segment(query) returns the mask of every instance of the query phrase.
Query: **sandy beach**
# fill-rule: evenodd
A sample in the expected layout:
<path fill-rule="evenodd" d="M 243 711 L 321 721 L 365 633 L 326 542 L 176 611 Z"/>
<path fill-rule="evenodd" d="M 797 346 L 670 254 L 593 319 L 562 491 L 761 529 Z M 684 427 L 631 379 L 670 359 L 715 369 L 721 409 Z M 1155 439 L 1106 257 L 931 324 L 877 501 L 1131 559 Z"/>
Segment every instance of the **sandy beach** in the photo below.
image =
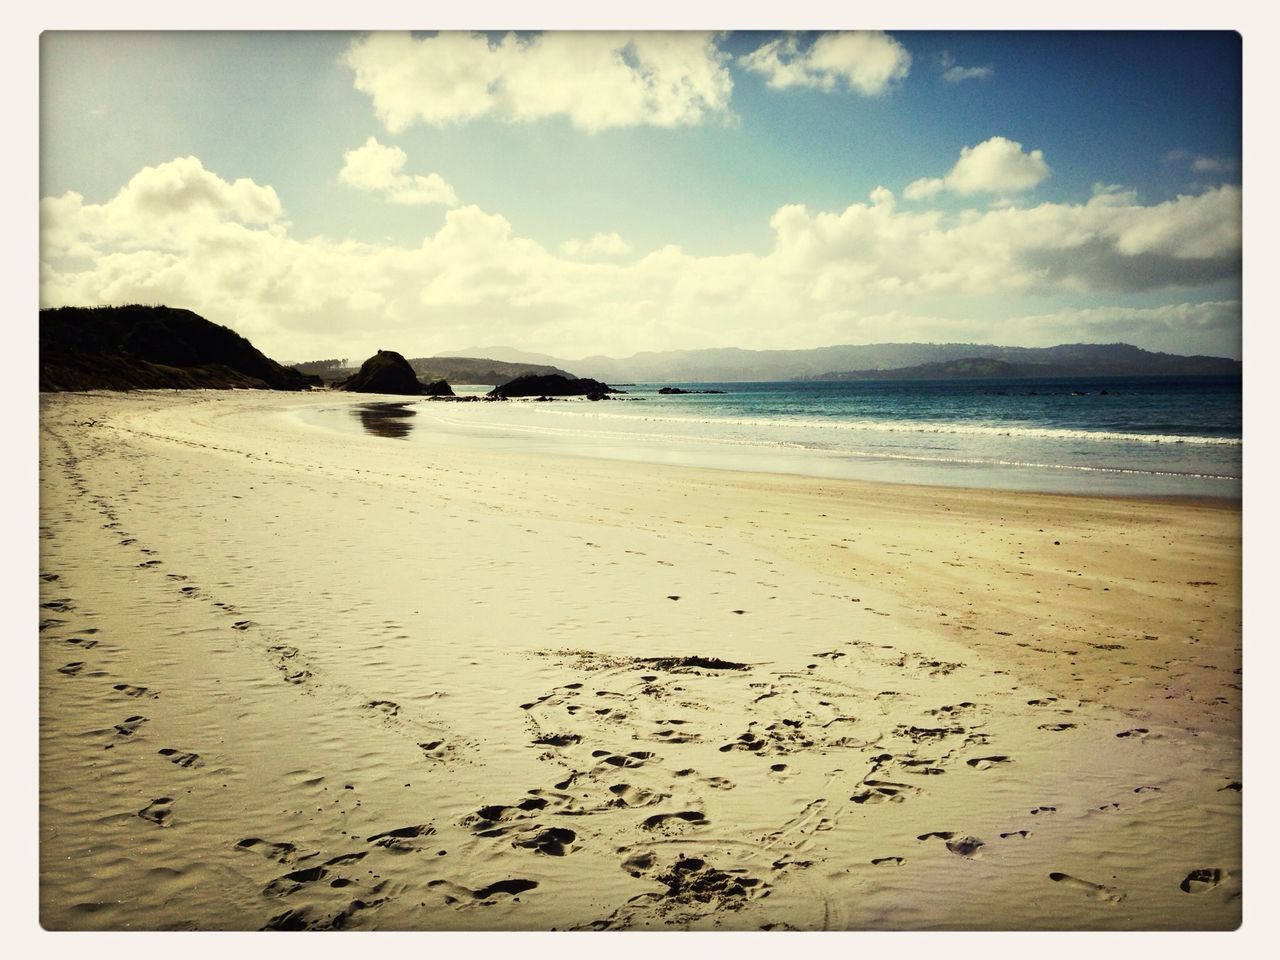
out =
<path fill-rule="evenodd" d="M 295 413 L 336 396 L 226 390 L 42 395 L 40 413 L 40 909 L 45 929 L 265 929 L 492 930 L 1233 929 L 1241 922 L 1241 515 L 1239 502 L 1122 499 L 914 487 L 519 453 L 502 447 L 336 433 L 303 424 Z"/>

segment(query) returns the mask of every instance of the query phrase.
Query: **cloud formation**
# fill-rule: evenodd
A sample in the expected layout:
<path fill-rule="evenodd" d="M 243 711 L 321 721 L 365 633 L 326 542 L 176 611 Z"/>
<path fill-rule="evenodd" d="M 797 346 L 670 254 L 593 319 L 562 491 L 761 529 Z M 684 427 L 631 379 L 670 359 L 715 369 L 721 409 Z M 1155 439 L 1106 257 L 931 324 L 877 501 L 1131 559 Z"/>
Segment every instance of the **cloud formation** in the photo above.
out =
<path fill-rule="evenodd" d="M 631 252 L 631 248 L 616 231 L 608 233 L 596 233 L 587 241 L 572 239 L 563 242 L 559 247 L 560 252 L 571 257 L 616 256 L 624 256 Z"/>
<path fill-rule="evenodd" d="M 952 55 L 944 50 L 939 56 L 939 63 L 942 73 L 942 79 L 946 82 L 955 84 L 972 79 L 989 79 L 994 73 L 994 67 L 989 65 L 974 67 L 967 67 L 957 64 Z"/>
<path fill-rule="evenodd" d="M 738 61 L 747 69 L 763 75 L 769 87 L 779 89 L 798 87 L 815 88 L 824 90 L 849 89 L 867 96 L 878 96 L 909 74 L 912 56 L 897 40 L 883 32 L 857 31 L 851 32 L 824 33 L 802 51 L 798 36 L 792 34 L 769 41 Z"/>
<path fill-rule="evenodd" d="M 390 133 L 399 133 L 417 122 L 439 127 L 487 118 L 519 123 L 564 116 L 576 127 L 589 132 L 641 125 L 680 127 L 726 117 L 733 82 L 713 33 L 544 33 L 525 38 L 511 32 L 495 42 L 478 33 L 446 32 L 419 39 L 407 33 L 373 33 L 354 40 L 342 58 L 355 74 L 355 87 L 371 97 L 375 113 Z"/>
<path fill-rule="evenodd" d="M 1192 170 L 1196 172 L 1233 172 L 1236 168 L 1236 162 L 1228 158 L 1199 156 L 1192 161 Z"/>
<path fill-rule="evenodd" d="M 1021 144 L 1001 136 L 995 136 L 975 146 L 962 148 L 960 157 L 949 173 L 943 178 L 922 178 L 912 182 L 904 191 L 904 196 L 910 200 L 924 199 L 945 190 L 964 196 L 982 193 L 1004 196 L 1032 189 L 1050 174 L 1050 170 L 1040 149 L 1025 153 Z"/>
<path fill-rule="evenodd" d="M 365 355 L 384 344 L 416 356 L 464 342 L 504 342 L 566 356 L 697 346 L 790 347 L 909 338 L 974 339 L 986 328 L 1001 342 L 1044 342 L 1037 330 L 1070 331 L 1068 320 L 995 321 L 990 306 L 1015 299 L 1171 291 L 1240 278 L 1241 192 L 1231 184 L 1147 206 L 1125 191 L 1101 189 L 1085 202 L 950 213 L 900 209 L 893 193 L 882 187 L 841 211 L 813 211 L 802 205 L 783 205 L 770 218 L 774 241 L 768 253 L 694 256 L 674 245 L 610 261 L 626 244 L 615 234 L 599 234 L 575 248 L 556 251 L 517 233 L 503 216 L 468 205 L 449 209 L 439 230 L 413 245 L 294 238 L 274 190 L 247 180 L 225 181 L 189 156 L 140 171 L 111 200 L 93 205 L 74 192 L 42 200 L 41 293 L 43 305 L 148 302 L 184 306 L 237 330 L 278 359 Z M 1161 347 L 1218 343 L 1237 308 L 1188 305 L 1140 314 L 1108 309 L 1080 316 L 1114 340 L 1166 324 Z"/>
<path fill-rule="evenodd" d="M 425 176 L 404 174 L 403 169 L 407 162 L 407 155 L 398 147 L 382 145 L 371 135 L 361 147 L 344 152 L 344 165 L 338 175 L 341 181 L 357 189 L 380 193 L 392 203 L 410 205 L 432 205 L 455 206 L 459 203 L 454 190 L 439 174 L 432 173 Z"/>

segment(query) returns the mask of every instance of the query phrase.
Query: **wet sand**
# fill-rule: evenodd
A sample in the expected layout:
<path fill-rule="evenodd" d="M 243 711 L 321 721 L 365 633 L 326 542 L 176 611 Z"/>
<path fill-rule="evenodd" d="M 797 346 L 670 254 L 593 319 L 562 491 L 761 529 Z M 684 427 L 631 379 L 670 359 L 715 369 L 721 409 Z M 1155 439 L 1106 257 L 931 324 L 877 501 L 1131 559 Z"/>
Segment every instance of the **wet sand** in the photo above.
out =
<path fill-rule="evenodd" d="M 40 919 L 47 929 L 1232 929 L 1241 922 L 1240 505 L 943 490 L 578 459 L 334 433 L 301 425 L 289 411 L 335 397 L 236 392 L 50 395 L 41 398 Z"/>

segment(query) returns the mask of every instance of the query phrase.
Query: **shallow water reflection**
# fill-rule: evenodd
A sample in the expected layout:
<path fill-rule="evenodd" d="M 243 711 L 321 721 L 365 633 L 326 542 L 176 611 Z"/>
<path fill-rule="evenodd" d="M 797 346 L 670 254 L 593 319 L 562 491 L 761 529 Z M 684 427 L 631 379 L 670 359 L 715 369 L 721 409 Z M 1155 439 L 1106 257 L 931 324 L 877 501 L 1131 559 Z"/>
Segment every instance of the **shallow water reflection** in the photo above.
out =
<path fill-rule="evenodd" d="M 351 413 L 360 420 L 362 426 L 367 433 L 384 437 L 405 439 L 411 431 L 413 425 L 410 418 L 415 416 L 416 412 L 403 403 L 372 403 L 355 407 Z"/>

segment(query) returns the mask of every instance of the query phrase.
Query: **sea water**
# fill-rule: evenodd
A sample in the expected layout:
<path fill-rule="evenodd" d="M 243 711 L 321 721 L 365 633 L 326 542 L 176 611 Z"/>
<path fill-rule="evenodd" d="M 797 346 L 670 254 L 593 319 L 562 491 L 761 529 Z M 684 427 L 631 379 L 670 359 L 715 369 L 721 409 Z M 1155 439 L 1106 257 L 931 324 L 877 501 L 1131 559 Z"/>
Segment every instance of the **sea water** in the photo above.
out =
<path fill-rule="evenodd" d="M 626 385 L 615 399 L 593 402 L 577 398 L 558 402 L 455 403 L 409 400 L 393 409 L 345 404 L 309 411 L 305 417 L 320 426 L 370 428 L 389 412 L 399 412 L 394 430 L 379 435 L 409 442 L 430 434 L 468 445 L 607 458 L 843 478 L 1049 492 L 1240 497 L 1242 452 L 1242 407 L 1239 377 L 1065 379 L 649 384 Z M 716 392 L 663 395 L 661 386 Z"/>

